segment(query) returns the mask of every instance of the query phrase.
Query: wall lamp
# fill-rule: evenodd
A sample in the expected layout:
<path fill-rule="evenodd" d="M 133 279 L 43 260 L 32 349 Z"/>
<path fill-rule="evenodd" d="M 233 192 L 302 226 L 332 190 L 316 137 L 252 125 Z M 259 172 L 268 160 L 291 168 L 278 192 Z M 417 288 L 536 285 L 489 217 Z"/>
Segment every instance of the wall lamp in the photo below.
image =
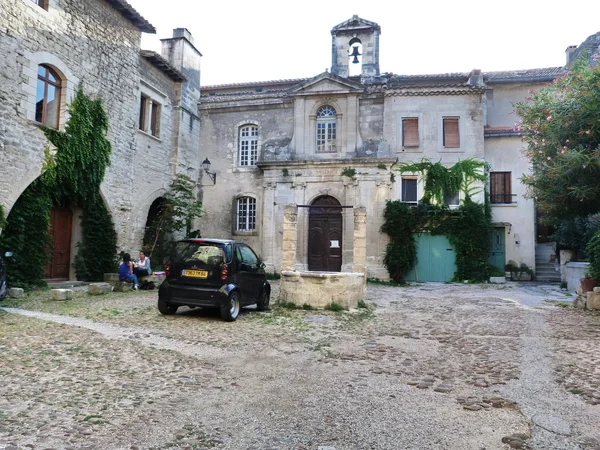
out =
<path fill-rule="evenodd" d="M 211 166 L 211 162 L 207 158 L 202 162 L 202 166 L 205 172 L 210 178 L 213 182 L 213 184 L 216 184 L 216 172 L 210 172 L 209 170 Z"/>

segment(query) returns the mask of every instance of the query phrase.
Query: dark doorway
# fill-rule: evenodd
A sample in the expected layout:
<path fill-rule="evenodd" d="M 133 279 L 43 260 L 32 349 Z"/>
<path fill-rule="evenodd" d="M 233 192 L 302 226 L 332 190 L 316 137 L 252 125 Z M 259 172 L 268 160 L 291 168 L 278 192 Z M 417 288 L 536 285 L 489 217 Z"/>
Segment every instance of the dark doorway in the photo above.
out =
<path fill-rule="evenodd" d="M 53 246 L 49 263 L 46 268 L 45 278 L 55 280 L 69 280 L 70 264 L 71 234 L 72 228 L 72 213 L 68 208 L 60 207 L 53 207 L 50 211 L 50 233 L 52 237 Z"/>
<path fill-rule="evenodd" d="M 321 271 L 340 272 L 342 263 L 342 209 L 340 204 L 335 198 L 328 196 L 320 196 L 312 204 L 309 210 L 308 262 L 308 269 L 311 271 Z"/>
<path fill-rule="evenodd" d="M 536 207 L 536 237 L 537 235 L 536 243 L 546 243 L 551 242 L 551 237 L 556 231 L 555 227 L 548 225 L 543 224 L 541 219 L 543 215 Z"/>

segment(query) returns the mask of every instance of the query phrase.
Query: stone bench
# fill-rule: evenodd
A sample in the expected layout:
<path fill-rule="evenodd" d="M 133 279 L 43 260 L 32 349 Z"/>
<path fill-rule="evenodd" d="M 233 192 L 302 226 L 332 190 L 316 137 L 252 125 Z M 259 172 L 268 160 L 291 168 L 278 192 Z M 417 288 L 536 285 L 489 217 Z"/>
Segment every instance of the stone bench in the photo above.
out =
<path fill-rule="evenodd" d="M 150 281 L 154 283 L 157 288 L 166 278 L 166 275 L 162 274 L 161 275 L 157 275 L 153 274 L 153 275 L 144 276 L 139 278 L 140 287 L 145 281 L 151 282 Z"/>
<path fill-rule="evenodd" d="M 91 295 L 101 295 L 105 294 L 110 293 L 113 291 L 113 285 L 109 283 L 91 283 L 88 287 L 88 294 Z"/>
<path fill-rule="evenodd" d="M 73 294 L 73 290 L 69 289 L 52 289 L 51 292 L 51 299 L 57 301 L 67 300 L 71 298 Z"/>

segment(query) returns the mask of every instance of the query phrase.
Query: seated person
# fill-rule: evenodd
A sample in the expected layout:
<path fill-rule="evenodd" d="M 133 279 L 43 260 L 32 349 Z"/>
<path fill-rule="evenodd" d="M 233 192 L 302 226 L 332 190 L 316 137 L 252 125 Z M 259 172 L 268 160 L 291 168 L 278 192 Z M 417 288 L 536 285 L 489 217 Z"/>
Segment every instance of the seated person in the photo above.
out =
<path fill-rule="evenodd" d="M 139 257 L 139 262 L 135 263 L 135 267 L 134 272 L 137 277 L 147 276 L 152 274 L 150 263 L 150 258 L 146 257 L 144 252 L 140 250 Z"/>
<path fill-rule="evenodd" d="M 126 253 L 123 255 L 123 259 L 119 267 L 119 281 L 125 282 L 129 282 L 133 284 L 133 289 L 138 290 L 139 285 L 137 277 L 133 272 L 133 264 L 130 257 L 130 253 Z"/>

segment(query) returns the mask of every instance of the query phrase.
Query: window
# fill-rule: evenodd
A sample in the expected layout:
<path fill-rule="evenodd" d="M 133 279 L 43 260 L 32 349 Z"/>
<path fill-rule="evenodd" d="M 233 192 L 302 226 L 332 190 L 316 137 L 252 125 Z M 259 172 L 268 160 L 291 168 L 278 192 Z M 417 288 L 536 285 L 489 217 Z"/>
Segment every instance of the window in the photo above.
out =
<path fill-rule="evenodd" d="M 406 178 L 402 177 L 402 183 L 401 187 L 402 191 L 401 196 L 402 202 L 413 203 L 417 203 L 417 178 Z"/>
<path fill-rule="evenodd" d="M 48 10 L 48 0 L 30 0 L 34 3 L 42 8 L 46 10 Z"/>
<path fill-rule="evenodd" d="M 258 153 L 258 127 L 254 125 L 246 125 L 239 128 L 239 166 L 252 166 L 256 164 Z"/>
<path fill-rule="evenodd" d="M 141 94 L 139 118 L 139 129 L 149 133 L 156 137 L 160 137 L 160 123 L 161 105 L 147 96 Z"/>
<path fill-rule="evenodd" d="M 418 118 L 402 118 L 402 147 L 419 147 L 419 141 Z"/>
<path fill-rule="evenodd" d="M 512 203 L 511 180 L 511 172 L 490 172 L 490 203 Z"/>
<path fill-rule="evenodd" d="M 259 259 L 252 249 L 248 247 L 243 245 L 239 245 L 236 249 L 236 257 L 237 261 L 241 263 L 246 264 L 252 267 L 258 267 L 259 263 Z"/>
<path fill-rule="evenodd" d="M 254 231 L 256 227 L 256 199 L 249 197 L 242 197 L 237 200 L 237 231 Z"/>
<path fill-rule="evenodd" d="M 443 118 L 443 146 L 446 148 L 460 148 L 459 123 L 459 118 Z"/>
<path fill-rule="evenodd" d="M 336 110 L 332 107 L 327 105 L 319 108 L 317 112 L 317 129 L 316 148 L 317 152 L 336 152 Z"/>
<path fill-rule="evenodd" d="M 35 120 L 49 127 L 57 129 L 59 124 L 61 87 L 61 81 L 56 72 L 49 67 L 41 64 L 38 68 L 38 75 L 36 97 L 36 103 Z"/>
<path fill-rule="evenodd" d="M 451 193 L 449 192 L 445 192 L 444 195 L 444 204 L 448 206 L 458 206 L 460 203 L 460 197 L 458 192 Z"/>

